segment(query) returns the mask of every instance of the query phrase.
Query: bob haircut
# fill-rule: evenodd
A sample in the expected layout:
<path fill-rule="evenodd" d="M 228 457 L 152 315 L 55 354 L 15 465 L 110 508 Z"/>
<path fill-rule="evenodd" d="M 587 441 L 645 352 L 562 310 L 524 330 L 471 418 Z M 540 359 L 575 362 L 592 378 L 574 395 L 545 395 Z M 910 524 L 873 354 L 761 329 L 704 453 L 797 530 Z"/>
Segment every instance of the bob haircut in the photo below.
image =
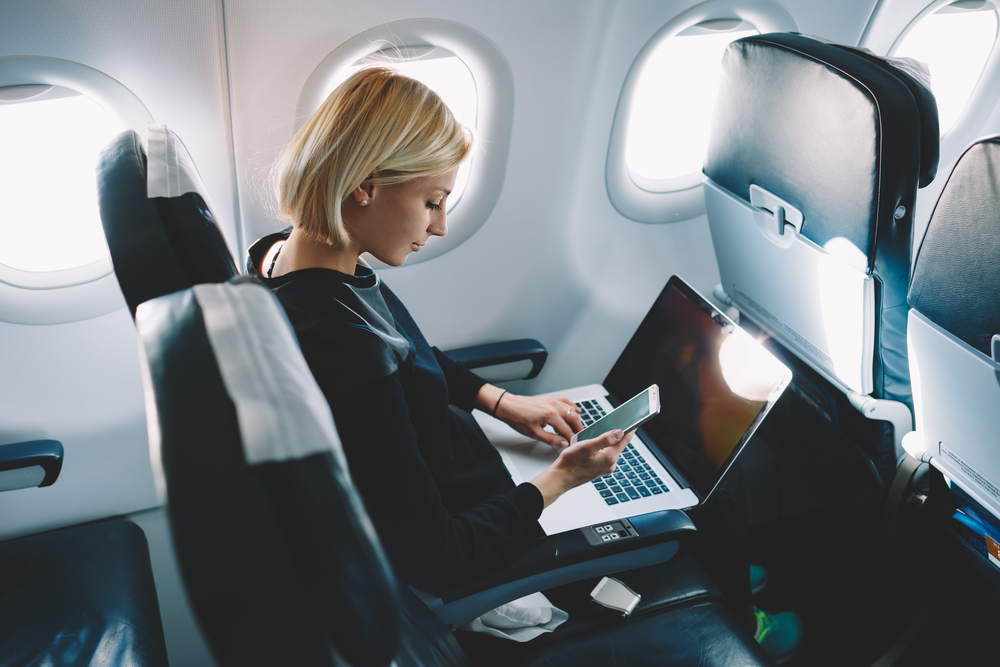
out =
<path fill-rule="evenodd" d="M 472 136 L 469 130 L 458 122 L 439 96 L 420 82 L 385 67 L 372 67 L 358 71 L 336 88 L 293 138 L 274 166 L 274 181 L 280 214 L 312 239 L 340 248 L 349 245 L 350 235 L 344 224 L 341 207 L 352 191 L 370 177 L 374 186 L 385 186 L 444 174 L 457 167 L 471 151 Z"/>

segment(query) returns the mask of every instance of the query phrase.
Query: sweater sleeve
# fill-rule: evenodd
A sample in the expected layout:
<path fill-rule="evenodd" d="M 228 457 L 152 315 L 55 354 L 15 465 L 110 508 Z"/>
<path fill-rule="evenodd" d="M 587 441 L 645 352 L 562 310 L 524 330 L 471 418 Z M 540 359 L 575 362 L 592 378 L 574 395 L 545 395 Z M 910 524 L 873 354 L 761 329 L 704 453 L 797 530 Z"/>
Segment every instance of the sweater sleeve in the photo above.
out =
<path fill-rule="evenodd" d="M 321 388 L 331 405 L 353 479 L 389 557 L 402 581 L 438 595 L 470 578 L 499 557 L 519 541 L 525 528 L 540 516 L 543 506 L 541 493 L 532 484 L 523 484 L 505 493 L 499 494 L 456 514 L 450 514 L 444 505 L 431 473 L 420 454 L 416 434 L 411 423 L 398 371 L 372 383 L 344 391 L 343 383 L 335 382 L 314 369 Z"/>
<path fill-rule="evenodd" d="M 436 347 L 432 347 L 434 355 L 446 379 L 449 395 L 449 403 L 470 413 L 474 408 L 474 401 L 481 387 L 487 382 L 468 369 L 461 363 L 450 358 Z"/>

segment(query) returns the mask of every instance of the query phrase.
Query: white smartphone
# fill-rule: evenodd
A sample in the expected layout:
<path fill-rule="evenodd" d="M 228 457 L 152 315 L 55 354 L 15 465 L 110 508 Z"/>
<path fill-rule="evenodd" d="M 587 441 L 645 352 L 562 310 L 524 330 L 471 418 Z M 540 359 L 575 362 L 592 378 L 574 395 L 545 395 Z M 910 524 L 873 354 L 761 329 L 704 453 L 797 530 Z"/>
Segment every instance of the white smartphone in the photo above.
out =
<path fill-rule="evenodd" d="M 597 437 L 609 431 L 620 429 L 627 433 L 637 428 L 660 412 L 660 404 L 658 390 L 658 385 L 654 384 L 600 419 L 573 436 L 570 441 L 571 446 L 579 440 L 585 440 Z"/>

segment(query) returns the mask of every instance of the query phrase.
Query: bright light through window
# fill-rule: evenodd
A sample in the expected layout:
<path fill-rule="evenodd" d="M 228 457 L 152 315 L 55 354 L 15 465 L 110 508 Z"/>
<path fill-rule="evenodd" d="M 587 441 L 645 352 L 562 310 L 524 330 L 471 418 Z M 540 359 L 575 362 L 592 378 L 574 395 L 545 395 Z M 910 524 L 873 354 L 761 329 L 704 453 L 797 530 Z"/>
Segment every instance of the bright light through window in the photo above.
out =
<path fill-rule="evenodd" d="M 988 2 L 975 10 L 961 9 L 962 5 L 970 6 L 970 2 L 957 2 L 927 16 L 911 29 L 892 51 L 891 55 L 914 58 L 927 64 L 931 74 L 931 86 L 938 105 L 940 127 L 942 135 L 956 124 L 974 89 L 996 40 L 998 27 L 997 11 Z"/>
<path fill-rule="evenodd" d="M 420 81 L 438 94 L 459 121 L 473 130 L 476 126 L 478 107 L 476 85 L 470 70 L 463 61 L 448 50 L 429 46 L 419 46 L 380 51 L 360 60 L 340 73 L 329 92 L 355 72 L 366 67 L 380 65 L 392 67 L 404 75 Z M 469 174 L 472 158 L 464 161 L 459 170 L 454 190 L 449 197 L 449 212 L 459 202 L 468 183 Z"/>
<path fill-rule="evenodd" d="M 688 175 L 701 170 L 709 135 L 709 128 L 718 88 L 720 64 L 725 49 L 733 40 L 758 33 L 748 23 L 741 23 L 735 31 L 715 32 L 696 27 L 664 40 L 650 55 L 640 74 L 633 98 L 628 122 L 625 156 L 630 175 L 639 187 L 654 191 L 664 190 L 656 182 Z"/>
<path fill-rule="evenodd" d="M 99 215 L 96 185 L 96 165 L 100 151 L 124 128 L 96 103 L 82 94 L 68 97 L 0 104 L 0 263 L 22 271 L 47 272 L 81 267 L 107 257 L 108 251 Z"/>

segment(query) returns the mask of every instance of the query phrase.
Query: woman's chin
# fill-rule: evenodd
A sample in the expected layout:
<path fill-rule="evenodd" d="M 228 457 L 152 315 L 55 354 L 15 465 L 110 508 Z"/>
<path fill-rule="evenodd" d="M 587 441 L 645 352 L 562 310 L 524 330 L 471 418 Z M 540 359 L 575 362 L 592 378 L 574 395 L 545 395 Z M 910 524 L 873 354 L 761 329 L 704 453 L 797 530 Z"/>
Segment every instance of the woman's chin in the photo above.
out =
<path fill-rule="evenodd" d="M 391 267 L 398 267 L 404 265 L 408 258 L 409 254 L 408 253 L 401 256 L 390 257 L 384 258 L 379 258 L 383 263 Z"/>

